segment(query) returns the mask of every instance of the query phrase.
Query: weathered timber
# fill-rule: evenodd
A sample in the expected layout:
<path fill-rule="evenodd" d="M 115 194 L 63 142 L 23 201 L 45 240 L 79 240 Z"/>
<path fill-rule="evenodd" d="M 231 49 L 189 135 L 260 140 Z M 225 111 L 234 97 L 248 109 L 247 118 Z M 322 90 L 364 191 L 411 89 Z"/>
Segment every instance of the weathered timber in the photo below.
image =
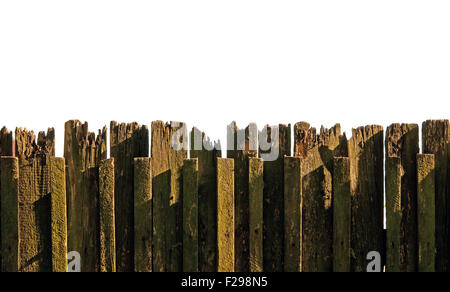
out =
<path fill-rule="evenodd" d="M 119 124 L 113 120 L 110 125 L 110 157 L 114 158 L 115 168 L 115 221 L 116 235 L 121 235 L 116 237 L 116 268 L 117 272 L 130 272 L 134 271 L 134 209 L 134 172 L 133 159 L 137 157 L 149 157 L 149 131 L 147 126 L 141 126 L 136 123 Z"/>
<path fill-rule="evenodd" d="M 198 265 L 199 261 L 198 252 L 198 159 L 188 159 L 184 161 L 183 172 L 183 272 L 198 272 Z"/>
<path fill-rule="evenodd" d="M 264 185 L 263 176 L 263 160 L 259 158 L 249 158 L 249 229 L 250 233 L 249 238 L 250 272 L 263 272 L 263 198 Z"/>

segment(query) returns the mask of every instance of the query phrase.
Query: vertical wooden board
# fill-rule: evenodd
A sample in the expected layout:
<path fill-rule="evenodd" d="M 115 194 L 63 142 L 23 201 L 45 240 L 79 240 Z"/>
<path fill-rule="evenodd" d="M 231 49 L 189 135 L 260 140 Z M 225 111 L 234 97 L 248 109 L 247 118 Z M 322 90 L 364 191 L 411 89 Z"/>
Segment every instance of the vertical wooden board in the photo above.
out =
<path fill-rule="evenodd" d="M 217 162 L 217 184 L 218 204 L 217 208 L 218 212 L 218 224 L 217 222 L 218 230 L 218 246 L 217 250 L 218 260 L 218 272 L 235 272 L 235 224 L 234 191 L 234 163 L 233 159 L 225 159 L 219 158 Z"/>
<path fill-rule="evenodd" d="M 149 131 L 147 126 L 141 126 L 136 123 L 119 124 L 113 120 L 110 125 L 110 156 L 115 160 L 115 217 L 116 239 L 116 270 L 119 272 L 132 272 L 134 269 L 134 207 L 134 181 L 133 183 L 134 175 L 133 159 L 137 157 L 149 157 Z"/>
<path fill-rule="evenodd" d="M 250 272 L 263 272 L 263 198 L 264 185 L 263 176 L 263 160 L 259 158 L 249 158 L 249 232 L 250 230 L 249 242 Z"/>
<path fill-rule="evenodd" d="M 198 265 L 199 261 L 198 252 L 198 159 L 190 159 L 184 161 L 183 172 L 183 272 L 198 272 Z"/>
<path fill-rule="evenodd" d="M 154 254 L 156 258 L 154 262 L 155 271 L 160 271 L 177 272 L 182 271 L 182 242 L 183 238 L 182 227 L 182 170 L 183 162 L 187 157 L 187 134 L 185 125 L 182 123 L 174 122 L 165 124 L 161 121 L 152 122 L 152 147 L 151 151 L 152 157 L 153 191 L 159 196 L 155 196 L 154 209 L 165 211 L 163 220 L 154 217 L 154 236 L 156 240 Z M 168 186 L 165 178 L 168 174 L 170 181 Z M 165 191 L 169 185 L 169 192 Z"/>
<path fill-rule="evenodd" d="M 419 152 L 419 128 L 417 124 L 392 124 L 387 128 L 386 135 L 386 158 L 391 157 L 397 157 L 400 159 L 401 193 L 400 203 L 401 211 L 400 250 L 400 271 L 407 272 L 417 272 L 417 251 L 418 249 L 417 242 L 417 169 L 416 156 Z M 390 165 L 386 164 L 386 173 L 390 172 Z"/>
<path fill-rule="evenodd" d="M 436 219 L 435 215 L 436 211 L 435 198 L 435 192 L 436 188 L 435 181 L 436 177 L 435 172 L 435 159 L 433 154 L 417 154 L 417 166 L 418 170 L 417 174 L 418 180 L 418 243 L 419 249 L 418 256 L 418 272 L 434 272 L 436 265 L 436 248 L 435 243 Z"/>
<path fill-rule="evenodd" d="M 234 121 L 228 127 L 227 135 L 228 143 L 227 157 L 234 159 L 235 169 L 235 222 L 236 236 L 235 241 L 236 263 L 235 272 L 248 272 L 250 271 L 249 220 L 249 180 L 248 182 L 249 169 L 248 160 L 252 157 L 257 157 L 258 143 L 257 139 L 258 133 L 256 124 L 251 124 L 245 129 L 239 129 Z"/>
<path fill-rule="evenodd" d="M 17 158 L 11 157 L 2 157 L 0 160 L 0 171 L 1 177 L 0 181 L 1 187 L 0 195 L 1 201 L 1 222 L 0 224 L 2 232 L 1 237 L 1 250 L 2 256 L 0 264 L 1 264 L 1 272 L 19 272 L 19 239 L 18 216 L 18 192 L 19 170 Z"/>
<path fill-rule="evenodd" d="M 276 126 L 266 126 L 263 131 L 259 136 L 260 156 L 264 159 L 264 192 L 263 197 L 264 201 L 263 206 L 264 210 L 263 217 L 264 221 L 263 230 L 263 236 L 264 242 L 263 246 L 264 268 L 264 272 L 282 272 L 284 267 L 283 259 L 284 255 L 284 156 L 291 156 L 291 125 L 280 125 Z M 262 149 L 265 143 L 270 143 L 270 149 L 275 151 L 277 158 L 268 160 L 263 157 L 266 152 L 270 152 L 270 150 Z M 273 135 L 275 139 L 271 139 L 272 132 L 276 133 L 278 128 L 278 135 Z M 264 132 L 268 133 L 264 138 Z"/>
<path fill-rule="evenodd" d="M 116 256 L 115 233 L 115 215 L 114 192 L 114 158 L 100 161 L 99 170 L 99 238 L 100 245 L 99 249 L 100 259 L 99 268 L 100 272 L 116 272 Z"/>
<path fill-rule="evenodd" d="M 49 129 L 47 134 L 40 132 L 36 142 L 34 133 L 26 130 L 18 128 L 15 134 L 15 153 L 19 161 L 19 250 L 20 264 L 19 271 L 26 272 L 49 272 L 52 270 L 51 225 L 51 210 L 49 169 L 50 157 L 54 157 L 54 129 Z"/>
<path fill-rule="evenodd" d="M 422 150 L 424 154 L 435 154 L 435 173 L 436 197 L 435 202 L 437 207 L 436 210 L 436 247 L 437 251 L 436 260 L 436 272 L 446 272 L 450 271 L 450 256 L 449 252 L 450 238 L 450 184 L 448 180 L 448 161 L 449 157 L 448 150 L 448 144 L 450 140 L 449 120 L 430 120 L 423 123 L 422 130 Z"/>
<path fill-rule="evenodd" d="M 152 272 L 153 270 L 152 254 L 153 236 L 153 208 L 152 185 L 152 167 L 150 158 L 134 158 L 134 194 L 135 198 L 134 203 L 134 234 L 135 238 L 134 243 L 134 254 L 135 272 Z"/>
<path fill-rule="evenodd" d="M 401 188 L 401 161 L 399 157 L 386 157 L 386 179 L 385 183 L 386 189 L 386 221 L 387 225 L 386 246 L 386 272 L 400 272 L 403 270 L 402 263 L 402 258 L 404 259 L 404 253 L 402 241 L 403 237 L 402 228 L 402 206 L 401 195 L 402 197 Z M 410 226 L 410 228 L 415 228 L 415 226 Z"/>
<path fill-rule="evenodd" d="M 88 123 L 82 124 L 80 121 L 72 120 L 65 123 L 64 144 L 64 156 L 66 164 L 66 184 L 67 206 L 68 238 L 68 252 L 75 251 L 81 254 L 81 272 L 98 272 L 100 268 L 99 233 L 99 170 L 98 168 L 101 160 L 106 158 L 106 154 L 107 132 L 106 127 L 96 135 L 88 130 Z"/>
<path fill-rule="evenodd" d="M 315 128 L 311 128 L 309 124 L 305 122 L 301 122 L 296 124 L 294 128 L 295 150 L 295 156 L 303 158 L 302 169 L 302 195 L 303 199 L 302 224 L 302 237 L 303 245 L 302 254 L 302 269 L 306 272 L 331 272 L 333 268 L 332 253 L 333 255 L 333 224 L 332 201 L 332 185 L 333 157 L 341 155 L 341 130 L 339 124 L 329 130 L 322 127 L 318 135 Z"/>
<path fill-rule="evenodd" d="M 384 182 L 383 126 L 372 125 L 353 129 L 353 134 L 349 142 L 348 148 L 351 166 L 352 228 L 351 236 L 352 254 L 352 272 L 361 272 L 366 271 L 368 262 L 366 259 L 369 252 L 375 251 L 384 256 L 384 219 L 384 204 Z"/>
<path fill-rule="evenodd" d="M 199 272 L 217 272 L 217 178 L 216 174 L 217 162 L 217 158 L 221 156 L 221 148 L 220 144 L 212 141 L 203 133 L 194 127 L 191 132 L 191 146 L 190 157 L 198 159 L 198 181 L 199 235 Z"/>
<path fill-rule="evenodd" d="M 302 272 L 302 194 L 301 163 L 301 158 L 297 157 L 285 157 L 284 162 L 284 204 L 285 226 L 284 266 L 284 272 Z"/>
<path fill-rule="evenodd" d="M 51 207 L 51 237 L 52 259 L 52 272 L 67 272 L 67 214 L 66 198 L 65 167 L 65 162 L 64 158 L 50 158 L 50 185 Z"/>
<path fill-rule="evenodd" d="M 351 244 L 350 240 L 351 234 L 351 206 L 350 183 L 350 159 L 347 157 L 338 157 L 334 159 L 333 176 L 333 272 L 350 272 L 351 268 L 350 260 L 351 258 Z"/>

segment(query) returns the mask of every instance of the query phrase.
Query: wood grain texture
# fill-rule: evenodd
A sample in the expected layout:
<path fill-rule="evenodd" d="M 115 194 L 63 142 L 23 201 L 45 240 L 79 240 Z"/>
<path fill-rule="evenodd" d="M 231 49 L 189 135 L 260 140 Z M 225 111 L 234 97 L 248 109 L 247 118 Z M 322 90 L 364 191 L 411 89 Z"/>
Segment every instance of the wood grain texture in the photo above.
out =
<path fill-rule="evenodd" d="M 119 272 L 131 272 L 135 269 L 134 262 L 134 172 L 133 159 L 137 157 L 149 157 L 149 131 L 146 125 L 141 126 L 136 123 L 119 123 L 112 121 L 110 125 L 110 156 L 115 160 L 115 218 L 116 234 L 121 236 L 116 236 L 116 270 Z"/>
<path fill-rule="evenodd" d="M 198 265 L 199 261 L 198 252 L 198 159 L 188 159 L 184 161 L 183 172 L 183 272 L 198 272 Z"/>
<path fill-rule="evenodd" d="M 249 158 L 249 225 L 250 235 L 249 240 L 250 272 L 263 272 L 263 267 L 264 263 L 263 259 L 263 194 L 264 190 L 263 169 L 263 160 L 260 158 Z"/>

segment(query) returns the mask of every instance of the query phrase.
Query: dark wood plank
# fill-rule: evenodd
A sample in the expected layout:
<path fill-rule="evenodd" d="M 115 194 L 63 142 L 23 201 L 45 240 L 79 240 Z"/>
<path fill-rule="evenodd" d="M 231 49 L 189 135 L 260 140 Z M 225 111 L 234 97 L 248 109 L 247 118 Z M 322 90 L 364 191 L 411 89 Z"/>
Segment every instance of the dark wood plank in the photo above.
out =
<path fill-rule="evenodd" d="M 198 265 L 199 261 L 198 252 L 198 159 L 188 159 L 184 161 L 183 172 L 183 272 L 198 272 Z"/>

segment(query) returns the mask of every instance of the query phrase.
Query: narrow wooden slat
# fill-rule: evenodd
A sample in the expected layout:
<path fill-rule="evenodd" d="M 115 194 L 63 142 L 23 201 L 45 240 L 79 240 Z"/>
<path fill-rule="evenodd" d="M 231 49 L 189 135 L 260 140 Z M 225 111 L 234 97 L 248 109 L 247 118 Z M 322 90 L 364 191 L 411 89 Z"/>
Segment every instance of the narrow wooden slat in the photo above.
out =
<path fill-rule="evenodd" d="M 2 258 L 0 263 L 2 272 L 19 272 L 19 237 L 18 208 L 18 201 L 19 168 L 17 158 L 11 157 L 2 157 L 0 160 L 0 169 L 1 177 L 0 181 L 1 187 L 0 193 L 1 203 L 1 247 Z"/>
<path fill-rule="evenodd" d="M 100 245 L 99 249 L 100 253 L 100 272 L 116 272 L 116 266 L 115 223 L 114 185 L 115 182 L 114 177 L 114 158 L 100 161 L 99 170 L 99 216 L 100 220 L 99 225 L 99 231 L 100 237 L 99 241 Z"/>
<path fill-rule="evenodd" d="M 249 241 L 250 268 L 250 272 L 263 272 L 263 195 L 264 188 L 263 173 L 263 160 L 259 158 L 249 158 L 249 225 L 250 234 Z"/>
<path fill-rule="evenodd" d="M 50 185 L 51 207 L 51 237 L 52 259 L 52 272 L 67 272 L 67 254 L 68 250 L 67 239 L 67 207 L 66 203 L 65 162 L 65 158 L 50 158 Z"/>
<path fill-rule="evenodd" d="M 284 162 L 284 203 L 285 225 L 284 267 L 284 272 L 302 272 L 302 199 L 301 158 L 297 157 L 285 157 Z"/>
<path fill-rule="evenodd" d="M 190 159 L 184 161 L 183 172 L 183 272 L 198 272 L 198 265 L 199 261 L 198 252 L 198 159 Z"/>
<path fill-rule="evenodd" d="M 351 230 L 351 206 L 350 183 L 350 159 L 347 157 L 338 157 L 334 159 L 333 184 L 333 263 L 333 272 L 350 272 L 351 268 L 350 260 L 351 258 L 351 248 L 350 244 Z"/>
<path fill-rule="evenodd" d="M 217 200 L 218 204 L 217 208 L 218 212 L 217 221 L 218 219 L 217 227 L 218 226 L 217 242 L 218 268 L 217 267 L 218 272 L 235 272 L 235 229 L 234 186 L 234 161 L 231 159 L 218 158 L 217 165 L 217 192 L 218 198 Z"/>
<path fill-rule="evenodd" d="M 135 266 L 134 270 L 137 272 L 152 272 L 153 270 L 152 254 L 153 236 L 153 205 L 152 182 L 152 167 L 150 158 L 134 158 L 134 194 L 135 198 L 134 203 L 134 234 L 135 238 L 134 243 L 134 260 Z"/>
<path fill-rule="evenodd" d="M 418 170 L 417 174 L 418 178 L 418 237 L 419 255 L 418 268 L 419 272 L 434 272 L 436 265 L 436 245 L 435 247 L 436 217 L 435 193 L 436 187 L 435 182 L 436 178 L 435 173 L 435 158 L 433 154 L 417 154 L 417 166 Z"/>

